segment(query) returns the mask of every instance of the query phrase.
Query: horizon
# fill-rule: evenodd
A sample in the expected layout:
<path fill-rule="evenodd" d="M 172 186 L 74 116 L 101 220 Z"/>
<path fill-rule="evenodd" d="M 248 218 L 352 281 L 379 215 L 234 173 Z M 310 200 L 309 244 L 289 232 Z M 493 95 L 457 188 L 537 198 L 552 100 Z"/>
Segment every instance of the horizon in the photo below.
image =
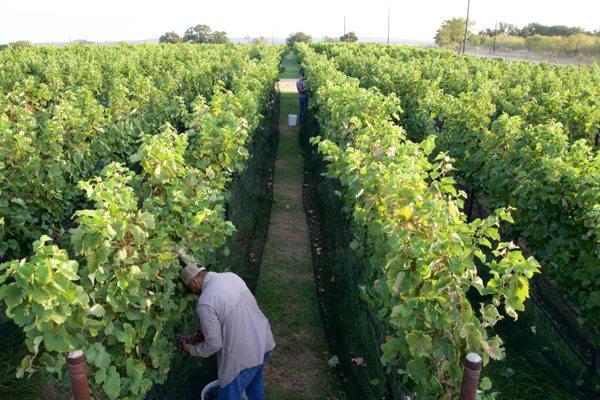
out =
<path fill-rule="evenodd" d="M 60 46 L 72 44 L 76 44 L 81 41 L 88 41 L 98 45 L 108 45 L 122 43 L 136 44 L 151 43 L 158 43 L 160 38 L 152 38 L 132 40 L 118 40 L 96 41 L 91 41 L 82 38 L 78 38 L 70 41 L 60 42 L 32 42 L 32 44 L 37 46 L 52 45 L 56 45 Z M 419 45 L 434 45 L 434 40 L 421 40 L 397 38 L 390 37 L 390 44 Z M 359 37 L 358 42 L 369 43 L 382 43 L 386 42 L 387 38 L 383 37 Z M 249 43 L 249 39 L 254 39 L 251 37 L 229 37 L 228 39 L 235 44 Z M 268 44 L 285 44 L 287 37 L 275 37 L 273 38 L 268 38 Z M 326 36 L 311 37 L 314 42 L 319 42 L 324 40 Z"/>

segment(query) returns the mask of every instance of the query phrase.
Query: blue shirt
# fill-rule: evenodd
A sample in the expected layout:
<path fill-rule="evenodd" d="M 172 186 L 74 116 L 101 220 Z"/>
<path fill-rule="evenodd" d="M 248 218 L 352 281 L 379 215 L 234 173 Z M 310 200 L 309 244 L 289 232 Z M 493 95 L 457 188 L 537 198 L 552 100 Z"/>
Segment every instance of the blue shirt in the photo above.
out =
<path fill-rule="evenodd" d="M 305 83 L 301 80 L 303 79 L 298 79 L 296 85 L 299 92 L 299 98 L 303 99 L 308 98 L 308 92 L 301 92 L 299 91 L 306 88 Z"/>

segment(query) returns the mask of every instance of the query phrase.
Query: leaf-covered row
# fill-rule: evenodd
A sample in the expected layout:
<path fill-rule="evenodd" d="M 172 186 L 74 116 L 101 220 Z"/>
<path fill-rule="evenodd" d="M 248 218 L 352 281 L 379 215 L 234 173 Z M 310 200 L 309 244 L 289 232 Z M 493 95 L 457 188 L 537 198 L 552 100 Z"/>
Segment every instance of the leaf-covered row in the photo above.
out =
<path fill-rule="evenodd" d="M 316 48 L 327 53 L 342 71 L 359 79 L 363 87 L 376 87 L 384 93 L 397 95 L 403 108 L 397 119 L 399 124 L 407 129 L 408 136 L 419 141 L 432 134 L 436 136 L 437 149 L 446 152 L 456 160 L 457 176 L 460 182 L 483 198 L 490 208 L 509 206 L 515 208 L 512 237 L 524 241 L 543 266 L 543 273 L 557 283 L 560 290 L 581 312 L 580 321 L 587 322 L 596 332 L 600 323 L 600 154 L 594 145 L 600 130 L 600 73 L 598 68 L 556 67 L 459 56 L 446 52 L 392 46 L 364 45 L 320 45 Z"/>
<path fill-rule="evenodd" d="M 191 312 L 192 298 L 185 295 L 179 276 L 181 269 L 176 249 L 183 248 L 203 265 L 211 265 L 235 228 L 225 217 L 228 184 L 234 174 L 243 170 L 249 156 L 247 148 L 271 99 L 272 88 L 277 75 L 281 47 L 251 49 L 260 54 L 258 58 L 239 60 L 229 82 L 217 83 L 209 98 L 201 95 L 193 100 L 192 109 L 184 118 L 187 130 L 181 134 L 169 124 L 161 126 L 159 133 L 142 135 L 140 145 L 130 161 L 140 165 L 137 174 L 121 163 L 111 163 L 96 177 L 81 181 L 78 186 L 94 206 L 76 212 L 76 227 L 69 232 L 70 244 L 63 250 L 44 235 L 34 243 L 34 254 L 28 259 L 10 261 L 0 266 L 0 298 L 6 306 L 6 315 L 23 328 L 30 353 L 23 361 L 18 373 L 22 375 L 40 371 L 54 380 L 65 380 L 65 353 L 77 349 L 83 350 L 91 370 L 90 377 L 93 390 L 108 399 L 142 399 L 151 386 L 165 381 L 175 352 L 174 335 L 184 313 Z"/>
<path fill-rule="evenodd" d="M 392 116 L 398 116 L 402 111 L 396 96 L 386 96 L 374 89 L 360 88 L 359 82 L 336 69 L 335 64 L 306 45 L 296 45 L 315 100 L 316 115 L 321 128 L 320 135 L 313 140 L 328 163 L 328 175 L 341 181 L 346 210 L 352 221 L 356 239 L 351 246 L 362 255 L 369 268 L 372 283 L 364 288 L 364 297 L 382 324 L 386 337 L 381 361 L 389 370 L 401 375 L 404 384 L 422 399 L 458 398 L 466 352 L 478 352 L 486 362 L 503 357 L 502 340 L 489 330 L 501 317 L 502 310 L 514 319 L 528 296 L 528 281 L 538 270 L 538 263 L 532 258 L 525 259 L 516 245 L 499 241 L 498 225 L 502 220 L 511 221 L 509 210 L 499 209 L 493 216 L 468 223 L 461 211 L 466 193 L 456 191 L 454 179 L 450 175 L 453 169 L 451 157 L 442 152 L 430 158 L 435 147 L 435 138 L 431 135 L 419 144 L 407 140 L 405 132 L 394 123 Z M 468 290 L 476 290 L 490 300 L 474 310 L 467 297 Z M 485 283 L 478 273 L 476 263 L 486 264 L 492 277 Z M 481 389 L 487 389 L 489 381 L 486 377 Z"/>
<path fill-rule="evenodd" d="M 250 47 L 218 46 L 83 46 L 18 48 L 0 53 L 0 259 L 30 254 L 32 242 L 42 234 L 56 236 L 68 222 L 76 208 L 82 205 L 81 193 L 76 187 L 79 180 L 91 178 L 112 161 L 124 161 L 137 148 L 142 133 L 157 132 L 164 123 L 181 126 L 196 97 L 200 95 L 210 97 L 215 83 L 221 81 L 227 88 L 239 66 L 252 57 Z"/>

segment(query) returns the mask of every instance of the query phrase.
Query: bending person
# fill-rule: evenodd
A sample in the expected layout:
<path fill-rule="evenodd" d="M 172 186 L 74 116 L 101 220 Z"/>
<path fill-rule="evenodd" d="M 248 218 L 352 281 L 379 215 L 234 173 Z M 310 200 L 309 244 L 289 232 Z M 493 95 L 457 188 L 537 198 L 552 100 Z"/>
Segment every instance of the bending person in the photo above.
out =
<path fill-rule="evenodd" d="M 186 341 L 182 346 L 183 350 L 193 356 L 208 357 L 216 353 L 218 357 L 218 376 L 220 384 L 218 400 L 241 400 L 244 390 L 249 400 L 264 400 L 263 369 L 271 351 L 276 347 L 268 320 L 260 310 L 254 297 L 242 279 L 234 273 L 214 273 L 192 264 L 185 267 L 182 273 L 182 278 L 187 288 L 193 293 L 199 296 L 196 308 L 196 312 L 200 322 L 201 334 L 198 335 L 201 341 L 197 346 Z"/>

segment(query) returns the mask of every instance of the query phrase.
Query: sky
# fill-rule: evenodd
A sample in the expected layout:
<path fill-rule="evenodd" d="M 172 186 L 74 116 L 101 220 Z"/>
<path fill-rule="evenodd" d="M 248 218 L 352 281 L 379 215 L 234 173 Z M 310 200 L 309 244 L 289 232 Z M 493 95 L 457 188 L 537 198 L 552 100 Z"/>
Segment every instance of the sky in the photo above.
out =
<path fill-rule="evenodd" d="M 24 39 L 33 42 L 61 42 L 81 39 L 97 41 L 141 40 L 157 38 L 166 31 L 174 31 L 182 35 L 186 28 L 198 24 L 207 24 L 214 30 L 226 31 L 230 38 L 255 37 L 259 36 L 285 38 L 292 32 L 303 31 L 318 39 L 324 36 L 340 36 L 343 32 L 345 15 L 347 31 L 355 31 L 360 38 L 384 38 L 387 34 L 387 9 L 391 8 L 391 38 L 398 40 L 431 41 L 443 20 L 466 15 L 467 0 L 369 0 L 365 1 L 315 0 L 292 1 L 284 0 L 213 0 L 209 1 L 169 0 L 98 0 L 0 0 L 0 44 Z M 531 22 L 580 26 L 589 30 L 600 29 L 600 0 L 471 0 L 471 18 L 476 21 L 475 30 L 492 27 L 497 20 L 522 26 Z"/>

